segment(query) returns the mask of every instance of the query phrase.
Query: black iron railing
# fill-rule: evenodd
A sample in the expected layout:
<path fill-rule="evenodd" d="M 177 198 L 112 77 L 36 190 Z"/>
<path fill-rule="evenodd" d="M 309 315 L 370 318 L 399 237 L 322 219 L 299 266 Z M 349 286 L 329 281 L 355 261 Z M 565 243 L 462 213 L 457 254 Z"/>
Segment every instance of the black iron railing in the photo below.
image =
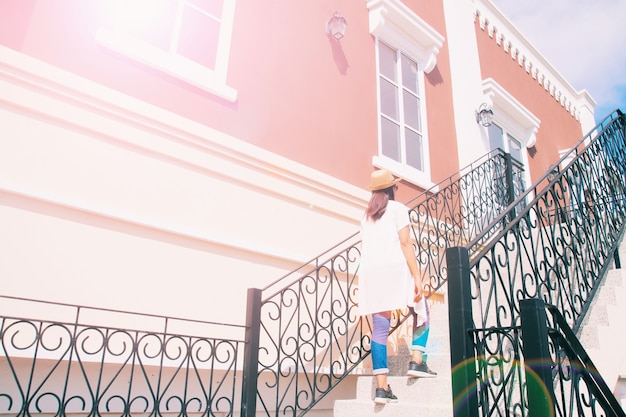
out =
<path fill-rule="evenodd" d="M 73 413 L 98 416 L 108 413 L 127 416 L 145 414 L 158 416 L 166 414 L 212 416 L 255 415 L 257 404 L 268 415 L 303 415 L 354 369 L 369 353 L 370 324 L 357 316 L 356 278 L 360 254 L 357 234 L 262 290 L 250 289 L 246 327 L 49 303 L 43 309 L 35 308 L 28 311 L 65 310 L 60 319 L 7 314 L 4 302 L 0 311 L 0 413 L 21 416 L 36 414 L 66 415 Z M 410 203 L 418 260 L 432 294 L 445 283 L 446 277 L 442 254 L 449 245 L 468 241 L 480 233 L 482 225 L 490 223 L 523 189 L 521 167 L 506 154 L 498 151 L 484 157 Z M 395 328 L 405 319 L 407 312 L 401 312 L 393 319 Z M 234 337 L 217 336 L 229 328 Z"/>
<path fill-rule="evenodd" d="M 252 366 L 246 374 L 246 386 L 258 386 L 256 399 L 249 396 L 242 407 L 251 410 L 258 406 L 268 416 L 301 416 L 312 408 L 369 355 L 371 324 L 358 315 L 357 279 L 360 256 L 358 233 L 262 290 L 250 290 L 249 305 L 257 305 L 259 310 L 249 315 L 248 328 L 258 327 L 258 353 L 252 351 L 245 361 Z M 522 168 L 505 153 L 497 151 L 483 158 L 424 193 L 409 204 L 418 261 L 430 294 L 434 293 L 445 283 L 446 277 L 443 253 L 448 246 L 468 242 L 481 232 L 481 227 L 491 223 L 524 189 Z M 392 332 L 408 316 L 406 311 L 392 318 Z M 500 228 L 507 223 L 503 219 Z"/>
<path fill-rule="evenodd" d="M 447 253 L 449 307 L 451 320 L 450 332 L 452 361 L 456 368 L 452 374 L 456 416 L 510 416 L 527 415 L 526 378 L 520 363 L 524 362 L 519 333 L 521 300 L 538 298 L 557 308 L 569 326 L 577 330 L 602 279 L 613 260 L 626 223 L 626 151 L 624 115 L 617 110 L 574 147 L 542 179 L 515 201 L 530 200 L 503 229 L 502 221 L 510 217 L 507 212 L 501 213 L 490 226 L 498 232 L 486 231 L 489 241 L 478 235 L 465 247 L 450 248 Z M 585 395 L 575 386 L 570 389 L 571 395 Z M 564 417 L 569 415 L 563 407 L 555 409 Z"/>
<path fill-rule="evenodd" d="M 438 192 L 423 194 L 409 203 L 413 235 L 417 247 L 416 254 L 422 275 L 422 280 L 430 292 L 435 292 L 445 284 L 447 275 L 444 255 L 447 248 L 466 244 L 480 235 L 480 241 L 486 241 L 509 221 L 509 217 L 500 217 L 496 225 L 491 225 L 494 220 L 525 191 L 524 171 L 521 163 L 513 159 L 510 155 L 500 150 L 496 150 L 489 155 L 493 156 L 482 163 L 473 165 L 469 172 L 452 176 L 438 186 Z M 522 198 L 507 212 L 513 217 L 526 204 Z"/>
<path fill-rule="evenodd" d="M 553 367 L 546 369 L 552 371 L 552 380 L 546 380 L 547 384 L 540 388 L 547 387 L 555 394 L 551 396 L 553 400 L 551 410 L 555 410 L 553 415 L 564 416 L 576 416 L 599 415 L 626 417 L 626 414 L 583 347 L 563 316 L 557 307 L 550 305 L 545 306 L 548 313 L 546 326 L 550 337 L 548 351 L 551 355 L 544 361 L 538 361 Z M 533 343 L 531 338 L 529 344 Z"/>
<path fill-rule="evenodd" d="M 240 405 L 242 360 L 244 348 L 244 326 L 196 321 L 27 300 L 11 297 L 0 297 L 0 415 L 15 416 L 47 415 L 54 416 L 80 415 L 89 416 L 115 415 L 120 416 L 144 415 L 207 416 L 232 416 L 237 414 Z M 34 311 L 46 311 L 46 318 L 31 316 Z M 105 323 L 120 322 L 124 327 L 109 327 Z M 23 312 L 18 315 L 6 314 L 10 310 Z"/>

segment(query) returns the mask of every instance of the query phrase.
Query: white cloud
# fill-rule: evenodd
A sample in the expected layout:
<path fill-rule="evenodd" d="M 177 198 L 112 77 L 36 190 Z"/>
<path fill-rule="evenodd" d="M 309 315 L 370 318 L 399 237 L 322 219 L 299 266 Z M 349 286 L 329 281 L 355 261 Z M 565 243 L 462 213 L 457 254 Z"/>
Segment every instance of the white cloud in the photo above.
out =
<path fill-rule="evenodd" d="M 626 110 L 626 0 L 491 0 L 495 5 L 505 14 L 518 29 L 570 83 L 577 90 L 587 90 L 598 104 L 596 116 L 605 116 L 597 111 L 607 112 L 617 107 Z"/>

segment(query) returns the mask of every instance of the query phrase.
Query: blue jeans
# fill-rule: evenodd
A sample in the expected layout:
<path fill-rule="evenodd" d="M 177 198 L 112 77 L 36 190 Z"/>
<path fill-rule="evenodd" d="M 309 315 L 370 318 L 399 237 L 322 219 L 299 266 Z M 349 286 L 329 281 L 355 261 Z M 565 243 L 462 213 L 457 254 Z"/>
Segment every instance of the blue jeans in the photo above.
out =
<path fill-rule="evenodd" d="M 373 328 L 372 333 L 371 350 L 373 366 L 373 375 L 389 373 L 387 363 L 387 341 L 389 336 L 391 312 L 380 312 L 372 314 Z M 418 350 L 423 352 L 425 362 L 426 347 L 429 335 L 430 325 L 430 321 L 428 303 L 426 303 L 426 309 L 427 317 L 425 322 L 418 326 L 417 323 L 417 316 L 411 307 L 410 312 L 413 316 L 413 322 L 411 350 Z"/>

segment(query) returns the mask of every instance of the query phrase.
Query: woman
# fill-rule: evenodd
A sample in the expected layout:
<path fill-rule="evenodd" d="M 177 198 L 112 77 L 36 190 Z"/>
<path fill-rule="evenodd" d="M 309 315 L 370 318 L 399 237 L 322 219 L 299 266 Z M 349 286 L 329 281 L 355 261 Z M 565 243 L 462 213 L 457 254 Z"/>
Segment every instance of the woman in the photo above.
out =
<path fill-rule="evenodd" d="M 408 307 L 413 315 L 413 334 L 409 367 L 407 374 L 412 377 L 435 377 L 436 373 L 429 369 L 424 359 L 424 354 L 429 332 L 429 320 L 426 300 L 423 297 L 423 288 L 411 239 L 409 214 L 406 206 L 394 200 L 394 192 L 400 179 L 395 179 L 388 170 L 377 170 L 372 173 L 369 188 L 372 193 L 368 206 L 361 223 L 361 261 L 359 275 L 359 315 L 372 315 L 373 328 L 371 346 L 373 369 L 377 386 L 374 401 L 380 404 L 398 401 L 387 382 L 387 343 L 390 327 L 391 311 Z"/>

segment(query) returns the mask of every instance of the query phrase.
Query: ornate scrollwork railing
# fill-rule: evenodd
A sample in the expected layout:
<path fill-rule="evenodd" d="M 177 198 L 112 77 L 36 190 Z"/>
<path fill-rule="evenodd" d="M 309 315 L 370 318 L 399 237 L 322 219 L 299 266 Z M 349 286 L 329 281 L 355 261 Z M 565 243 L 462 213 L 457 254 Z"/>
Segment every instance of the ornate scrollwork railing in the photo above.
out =
<path fill-rule="evenodd" d="M 243 326 L 194 321 L 43 302 L 46 311 L 63 312 L 62 316 L 70 320 L 7 315 L 7 303 L 23 302 L 31 305 L 32 301 L 1 296 L 0 321 L 0 414 L 15 416 L 48 415 L 56 416 L 77 415 L 99 416 L 106 415 L 129 416 L 138 415 L 215 416 L 234 416 L 239 407 L 241 360 L 244 345 Z M 141 323 L 138 327 L 154 330 L 134 330 L 97 324 L 95 318 L 116 316 L 118 321 Z M 213 334 L 218 327 L 222 333 L 231 333 L 233 337 L 214 338 L 202 335 Z M 174 328 L 185 330 L 196 329 L 196 333 L 171 332 Z"/>
<path fill-rule="evenodd" d="M 266 415 L 287 415 L 300 416 L 310 409 L 347 375 L 358 370 L 358 366 L 369 353 L 371 326 L 368 320 L 362 320 L 358 314 L 357 280 L 360 257 L 360 241 L 357 233 L 330 250 L 264 289 L 258 313 L 260 319 L 258 369 L 258 403 Z M 409 204 L 418 262 L 424 274 L 430 295 L 445 284 L 445 269 L 442 265 L 442 255 L 446 247 L 473 238 L 522 192 L 524 187 L 521 167 L 506 154 L 497 151 L 472 164 L 461 173 L 451 177 Z M 408 311 L 396 313 L 392 320 L 392 332 L 406 319 Z M 256 369 L 257 362 L 255 357 L 252 361 Z"/>
<path fill-rule="evenodd" d="M 555 415 L 562 416 L 601 415 L 624 417 L 626 414 L 608 386 L 604 382 L 596 367 L 587 354 L 573 331 L 569 326 L 557 307 L 547 305 L 546 309 L 548 313 L 546 322 L 549 329 L 551 366 L 553 378 L 554 392 L 553 398 L 555 411 Z"/>
<path fill-rule="evenodd" d="M 413 206 L 410 212 L 413 234 L 417 248 L 417 257 L 423 281 L 430 293 L 434 293 L 445 284 L 447 277 L 444 254 L 447 248 L 466 244 L 479 235 L 481 243 L 486 241 L 506 225 L 509 217 L 501 217 L 495 225 L 491 223 L 520 195 L 525 191 L 523 166 L 501 150 L 495 150 L 492 157 L 477 165 L 469 172 L 449 179 L 446 183 L 440 184 L 438 192 L 422 195 L 419 202 Z M 526 202 L 521 199 L 508 213 L 514 213 L 522 208 Z"/>
<path fill-rule="evenodd" d="M 516 333 L 520 323 L 519 300 L 538 298 L 558 308 L 569 326 L 577 330 L 601 281 L 612 261 L 626 224 L 626 151 L 624 115 L 617 110 L 574 147 L 533 187 L 516 200 L 531 200 L 503 229 L 501 221 L 509 216 L 507 212 L 501 213 L 491 225 L 498 232 L 484 231 L 492 237 L 488 243 L 480 236 L 471 241 L 467 246 L 472 319 L 474 331 L 451 336 L 451 346 L 458 346 L 471 338 L 474 350 L 472 356 L 476 358 L 475 380 L 471 385 L 476 387 L 477 407 L 483 416 L 509 416 L 526 415 L 525 380 L 519 370 L 523 357 Z M 568 392 L 572 395 L 584 395 L 574 385 Z M 575 403 L 583 398 L 567 398 Z M 454 397 L 468 394 L 458 391 Z M 459 269 L 454 275 L 462 275 Z"/>
<path fill-rule="evenodd" d="M 256 409 L 248 407 L 249 390 L 256 393 L 260 407 L 267 413 L 301 415 L 311 408 L 351 372 L 356 372 L 359 364 L 369 353 L 370 323 L 357 315 L 357 278 L 360 255 L 358 235 L 355 235 L 263 290 L 264 300 L 249 316 L 258 318 L 258 360 L 245 365 L 244 344 L 249 351 L 251 327 L 195 322 L 163 317 L 127 314 L 159 321 L 160 325 L 138 325 L 136 330 L 83 320 L 87 311 L 108 311 L 76 306 L 63 306 L 72 311 L 69 318 L 58 320 L 11 315 L 0 309 L 0 338 L 2 345 L 0 360 L 0 412 L 22 416 L 40 413 L 59 415 L 74 413 L 97 416 L 107 413 L 115 415 L 232 415 L 237 413 L 238 394 L 242 394 L 241 415 L 252 416 Z M 476 162 L 460 174 L 423 194 L 423 199 L 414 201 L 411 214 L 418 253 L 429 249 L 428 255 L 417 259 L 429 276 L 427 281 L 433 293 L 443 285 L 445 277 L 440 256 L 454 230 L 467 240 L 478 233 L 481 225 L 497 215 L 520 189 L 520 183 L 511 180 L 521 177 L 519 167 L 505 161 L 508 156 L 499 152 Z M 206 337 L 216 331 L 206 326 L 230 327 L 238 337 Z M 407 315 L 399 311 L 392 321 L 394 328 L 400 325 Z M 437 241 L 420 238 L 438 227 Z M 184 330 L 199 325 L 200 332 L 172 331 L 183 323 Z M 501 190 L 503 186 L 515 188 L 513 194 Z M 291 283 L 282 288 L 277 288 L 290 279 Z M 490 191 L 493 197 L 481 200 Z M 251 384 L 250 373 L 257 377 Z"/>

